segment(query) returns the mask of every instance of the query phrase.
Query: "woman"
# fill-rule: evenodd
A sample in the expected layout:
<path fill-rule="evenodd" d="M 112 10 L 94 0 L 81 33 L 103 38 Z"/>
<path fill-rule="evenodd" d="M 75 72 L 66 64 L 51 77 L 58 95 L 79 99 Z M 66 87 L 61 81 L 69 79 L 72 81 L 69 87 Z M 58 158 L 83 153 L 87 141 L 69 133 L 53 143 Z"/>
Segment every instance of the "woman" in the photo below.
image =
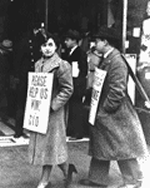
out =
<path fill-rule="evenodd" d="M 66 180 L 71 177 L 71 173 L 76 170 L 75 169 L 74 165 L 69 165 L 70 168 L 68 168 L 67 160 L 68 156 L 66 140 L 65 114 L 64 107 L 67 102 L 71 96 L 73 92 L 73 86 L 71 72 L 71 68 L 68 62 L 61 59 L 58 55 L 56 51 L 58 47 L 58 42 L 57 37 L 47 33 L 47 39 L 45 43 L 41 46 L 41 50 L 43 55 L 40 60 L 37 61 L 35 65 L 35 72 L 46 72 L 54 74 L 54 80 L 53 85 L 52 98 L 51 102 L 49 120 L 47 133 L 45 135 L 33 132 L 31 132 L 29 146 L 29 160 L 31 164 L 36 165 L 42 165 L 42 176 L 37 188 L 45 188 L 49 183 L 49 178 L 53 165 L 58 165 L 62 171 L 64 175 Z"/>

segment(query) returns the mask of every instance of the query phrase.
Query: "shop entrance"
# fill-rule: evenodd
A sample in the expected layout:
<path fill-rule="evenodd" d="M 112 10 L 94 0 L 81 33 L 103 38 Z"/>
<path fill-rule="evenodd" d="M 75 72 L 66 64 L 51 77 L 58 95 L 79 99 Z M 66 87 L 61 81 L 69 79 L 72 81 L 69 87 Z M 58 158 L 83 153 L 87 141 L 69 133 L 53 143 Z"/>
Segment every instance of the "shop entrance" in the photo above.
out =
<path fill-rule="evenodd" d="M 122 1 L 116 0 L 75 0 L 50 0 L 52 1 L 48 1 L 48 30 L 53 32 L 57 31 L 66 30 L 69 28 L 77 29 L 78 31 L 83 32 L 89 31 L 93 32 L 97 31 L 99 27 L 103 25 L 107 25 L 109 27 L 113 26 L 119 28 L 117 29 L 121 30 L 122 16 Z"/>
<path fill-rule="evenodd" d="M 77 29 L 78 31 L 83 32 L 89 31 L 93 32 L 97 31 L 100 26 L 104 25 L 118 27 L 116 28 L 121 29 L 122 11 L 122 1 L 116 0 L 75 0 L 47 0 L 43 1 L 39 0 L 32 0 L 28 1 L 20 0 L 13 0 L 11 1 L 8 13 L 9 19 L 9 28 L 8 33 L 10 29 L 11 31 L 10 35 L 14 35 L 14 33 L 21 32 L 25 32 L 25 30 L 31 29 L 35 23 L 39 23 L 43 22 L 47 25 L 48 31 L 53 32 L 59 32 L 67 30 L 69 28 Z"/>

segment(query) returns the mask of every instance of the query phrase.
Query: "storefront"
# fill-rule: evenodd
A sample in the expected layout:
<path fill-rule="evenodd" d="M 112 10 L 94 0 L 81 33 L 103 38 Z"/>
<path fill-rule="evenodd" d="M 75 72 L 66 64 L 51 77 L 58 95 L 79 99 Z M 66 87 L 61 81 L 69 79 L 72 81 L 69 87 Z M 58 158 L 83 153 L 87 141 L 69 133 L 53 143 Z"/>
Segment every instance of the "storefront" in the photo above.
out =
<path fill-rule="evenodd" d="M 1 22 L 6 16 L 8 21 L 5 21 L 6 29 L 9 37 L 13 39 L 18 36 L 22 33 L 26 32 L 37 24 L 43 22 L 45 25 L 45 27 L 48 31 L 62 33 L 69 29 L 69 28 L 76 29 L 83 33 L 88 31 L 89 32 L 94 32 L 98 30 L 102 25 L 106 25 L 109 27 L 113 27 L 117 29 L 118 33 L 120 33 L 120 40 L 122 43 L 122 49 L 121 49 L 124 54 L 132 54 L 136 56 L 136 62 L 138 66 L 138 60 L 139 60 L 141 41 L 141 29 L 142 23 L 146 9 L 146 5 L 148 0 L 87 0 L 32 0 L 28 1 L 22 0 L 2 0 L 3 4 L 0 3 L 0 11 L 2 8 L 4 14 L 2 16 L 0 15 L 0 24 L 5 24 Z M 145 72 L 143 72 L 140 79 L 148 94 L 150 97 L 149 78 L 145 80 Z M 138 106 L 143 108 L 144 101 L 140 97 L 137 92 L 135 92 L 136 98 L 135 102 Z M 143 120 L 144 115 L 141 115 L 142 122 Z M 5 3 L 5 9 L 2 7 Z M 146 127 L 146 132 L 148 130 Z M 146 85 L 143 84 L 146 83 Z"/>
<path fill-rule="evenodd" d="M 110 26 L 117 27 L 121 33 L 122 21 L 122 15 L 123 5 L 122 1 L 116 0 L 107 0 L 109 1 L 103 0 L 75 0 L 77 1 L 71 0 L 50 0 L 52 1 L 44 0 L 46 1 L 45 14 L 45 18 L 46 28 L 51 31 L 55 31 L 57 32 L 62 30 L 66 30 L 69 28 L 77 29 L 81 32 L 86 32 L 88 31 L 93 32 L 97 31 L 100 26 L 104 25 L 108 25 L 108 27 L 112 27 Z"/>
<path fill-rule="evenodd" d="M 22 32 L 31 27 L 36 22 L 44 22 L 47 29 L 51 32 L 58 32 L 63 30 L 67 30 L 69 28 L 73 28 L 79 30 L 80 32 L 93 31 L 91 32 L 97 31 L 99 27 L 103 25 L 114 26 L 119 29 L 121 28 L 122 12 L 123 8 L 122 5 L 122 1 L 116 0 L 107 0 L 109 1 L 101 0 L 44 0 L 46 1 L 40 0 L 32 0 L 28 1 L 20 0 L 9 0 L 10 2 L 8 14 L 10 21 L 11 19 L 11 25 L 9 22 L 12 31 L 16 32 L 20 30 Z"/>
<path fill-rule="evenodd" d="M 56 32 L 60 30 L 64 30 L 70 28 L 75 28 L 78 30 L 83 32 L 88 30 L 93 31 L 98 30 L 99 26 L 106 25 L 109 27 L 113 26 L 117 28 L 120 32 L 124 31 L 122 27 L 124 23 L 122 22 L 126 22 L 127 28 L 128 33 L 131 33 L 134 27 L 140 27 L 143 17 L 147 0 L 142 0 L 142 2 L 139 0 L 94 0 L 33 0 L 27 1 L 23 0 L 1 0 L 0 7 L 0 11 L 2 8 L 1 14 L 8 17 L 8 24 L 11 29 L 15 31 L 28 29 L 36 22 L 44 22 L 47 29 L 52 32 L 52 31 Z M 127 17 L 124 17 L 126 13 L 127 10 Z"/>

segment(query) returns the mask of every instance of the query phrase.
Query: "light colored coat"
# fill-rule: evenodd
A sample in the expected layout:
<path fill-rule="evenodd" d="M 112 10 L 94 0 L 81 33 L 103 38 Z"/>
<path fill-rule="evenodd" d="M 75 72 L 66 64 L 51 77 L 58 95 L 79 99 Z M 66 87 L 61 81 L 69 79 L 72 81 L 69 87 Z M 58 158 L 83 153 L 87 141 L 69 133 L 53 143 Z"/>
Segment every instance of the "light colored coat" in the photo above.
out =
<path fill-rule="evenodd" d="M 142 128 L 137 114 L 135 110 L 127 93 L 127 89 L 128 71 L 127 67 L 120 55 L 120 53 L 118 50 L 114 49 L 108 57 L 101 62 L 100 68 L 107 71 L 107 75 L 104 84 L 97 113 L 96 121 L 94 127 L 90 126 L 90 144 L 89 153 L 95 158 L 102 160 L 121 160 L 140 157 L 147 155 L 147 148 Z"/>
<path fill-rule="evenodd" d="M 42 57 L 35 65 L 35 71 L 38 72 L 50 72 L 54 73 L 54 78 L 52 95 L 51 106 L 51 112 L 50 112 L 48 128 L 47 132 L 44 136 L 44 134 L 35 133 L 31 132 L 29 146 L 29 162 L 33 164 L 40 165 L 44 165 L 48 164 L 51 165 L 55 165 L 60 164 L 66 161 L 68 157 L 67 145 L 66 140 L 66 131 L 65 116 L 65 112 L 64 107 L 67 102 L 71 96 L 73 92 L 73 84 L 71 72 L 71 67 L 68 62 L 65 61 L 61 59 L 60 58 L 56 53 L 52 58 L 45 60 Z M 44 65 L 43 63 L 44 60 Z"/>

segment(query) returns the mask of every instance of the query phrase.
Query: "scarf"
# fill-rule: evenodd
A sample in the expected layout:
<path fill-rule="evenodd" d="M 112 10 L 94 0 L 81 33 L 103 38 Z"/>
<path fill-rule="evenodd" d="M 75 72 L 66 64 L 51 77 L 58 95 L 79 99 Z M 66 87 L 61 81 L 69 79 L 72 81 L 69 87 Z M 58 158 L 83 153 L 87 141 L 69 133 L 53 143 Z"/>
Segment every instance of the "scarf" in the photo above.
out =
<path fill-rule="evenodd" d="M 55 53 L 52 57 L 48 58 L 45 58 L 43 57 L 38 61 L 37 62 L 35 65 L 35 72 L 50 72 L 54 69 L 60 66 L 61 61 L 62 61 L 60 57 L 59 57 L 57 53 Z"/>

